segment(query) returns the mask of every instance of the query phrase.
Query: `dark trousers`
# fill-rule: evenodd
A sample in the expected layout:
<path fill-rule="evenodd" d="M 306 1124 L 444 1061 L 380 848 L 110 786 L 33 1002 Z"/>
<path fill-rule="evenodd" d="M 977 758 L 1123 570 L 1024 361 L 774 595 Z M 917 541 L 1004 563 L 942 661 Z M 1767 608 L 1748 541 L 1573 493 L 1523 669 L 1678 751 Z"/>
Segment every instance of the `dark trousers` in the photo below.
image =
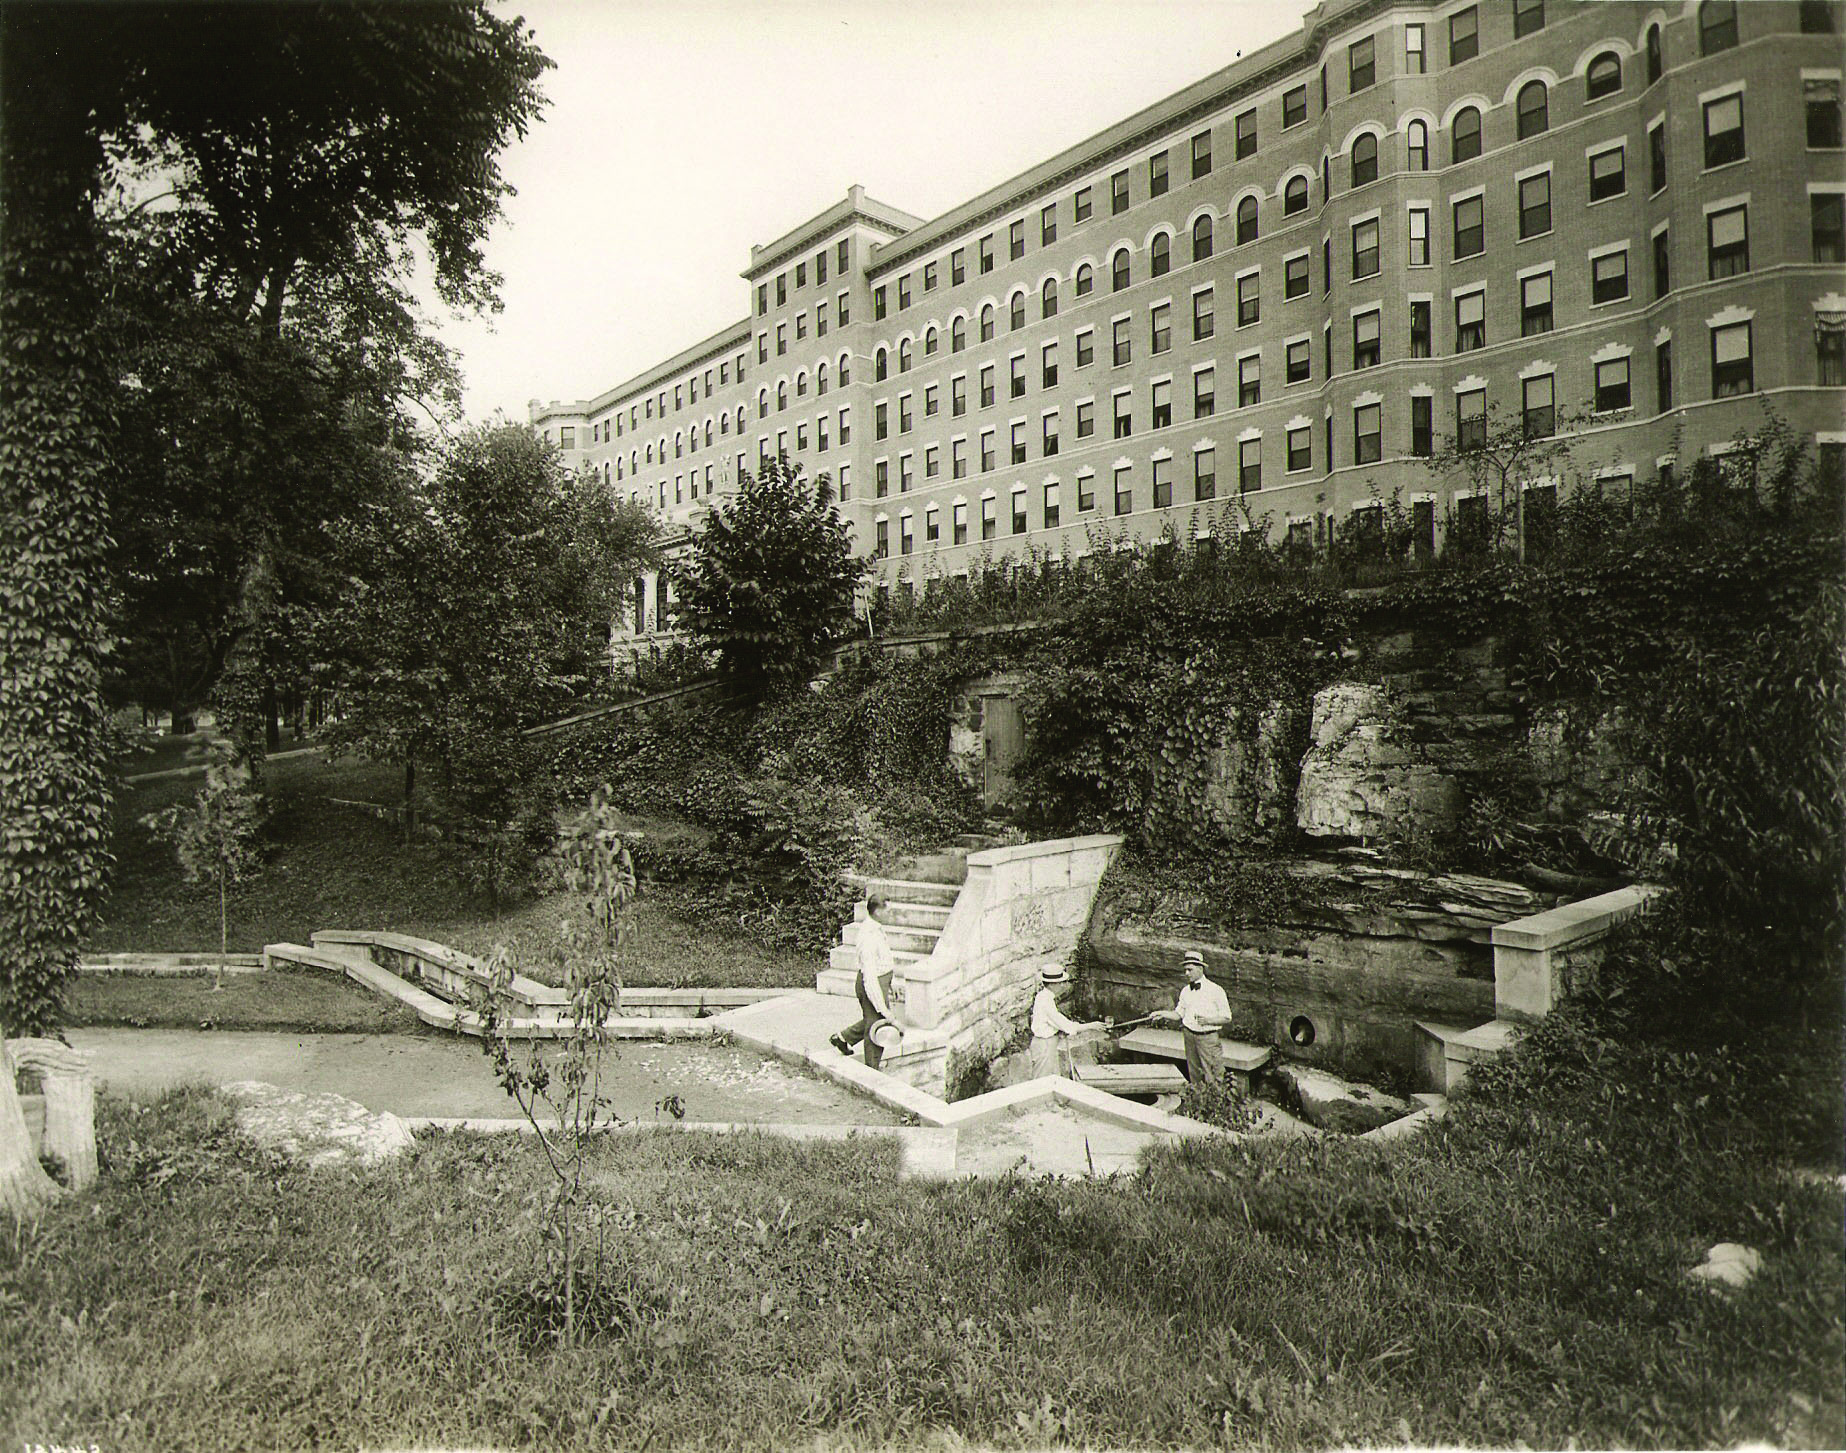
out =
<path fill-rule="evenodd" d="M 850 1050 L 863 1042 L 865 1063 L 870 1067 L 878 1067 L 882 1058 L 882 1051 L 869 1035 L 872 1027 L 884 1018 L 871 1001 L 860 978 L 855 978 L 855 989 L 862 1014 L 861 1021 L 841 1032 L 838 1037 L 840 1043 Z"/>

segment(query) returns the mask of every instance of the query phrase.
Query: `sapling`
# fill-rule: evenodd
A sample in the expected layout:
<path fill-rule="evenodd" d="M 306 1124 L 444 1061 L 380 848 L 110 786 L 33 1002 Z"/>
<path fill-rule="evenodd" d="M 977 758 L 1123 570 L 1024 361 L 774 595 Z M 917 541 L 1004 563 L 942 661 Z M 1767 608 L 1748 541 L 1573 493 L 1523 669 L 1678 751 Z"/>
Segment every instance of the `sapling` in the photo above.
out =
<path fill-rule="evenodd" d="M 264 816 L 262 797 L 251 788 L 249 772 L 228 743 L 213 742 L 206 767 L 204 785 L 190 802 L 178 804 L 141 819 L 149 829 L 172 843 L 186 882 L 207 885 L 216 890 L 220 920 L 220 951 L 212 992 L 221 991 L 228 952 L 228 903 L 231 889 L 254 874 L 261 863 L 257 843 Z"/>

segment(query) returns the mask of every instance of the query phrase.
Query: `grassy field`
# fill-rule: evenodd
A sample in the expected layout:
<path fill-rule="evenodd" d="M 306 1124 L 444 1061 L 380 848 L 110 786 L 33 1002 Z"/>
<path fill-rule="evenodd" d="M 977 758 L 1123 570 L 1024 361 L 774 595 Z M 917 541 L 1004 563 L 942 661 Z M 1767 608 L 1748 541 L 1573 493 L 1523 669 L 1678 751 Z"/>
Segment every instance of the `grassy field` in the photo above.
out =
<path fill-rule="evenodd" d="M 371 1172 L 313 1173 L 269 1158 L 232 1131 L 222 1102 L 196 1091 L 147 1109 L 107 1101 L 101 1117 L 104 1181 L 0 1244 L 0 1432 L 20 1441 L 179 1449 L 360 1444 L 574 1448 L 992 1446 L 1321 1447 L 1392 1444 L 1567 1447 L 1843 1446 L 1840 1186 L 1807 1170 L 1748 1074 L 1691 1076 L 1674 1056 L 1635 1053 L 1616 1077 L 1583 1073 L 1566 1057 L 1508 1078 L 1424 1137 L 1388 1152 L 1357 1142 L 1193 1145 L 1158 1155 L 1141 1175 L 1104 1182 L 898 1182 L 888 1147 L 666 1136 L 614 1139 L 599 1148 L 590 1204 L 607 1242 L 588 1339 L 559 1346 L 536 1220 L 546 1174 L 534 1145 L 513 1137 L 432 1136 L 406 1160 Z M 1712 1292 L 1685 1275 L 1716 1240 L 1745 1240 L 1765 1253 L 1764 1273 L 1742 1293 Z"/>
<path fill-rule="evenodd" d="M 212 976 L 76 975 L 67 986 L 64 998 L 65 1022 L 73 1026 L 182 1028 L 265 1029 L 303 1033 L 415 1033 L 426 1028 L 412 1011 L 331 973 L 290 969 L 263 973 L 226 975 L 221 988 L 214 992 Z"/>
<path fill-rule="evenodd" d="M 261 874 L 237 892 L 230 907 L 230 947 L 251 952 L 273 942 L 305 942 L 317 928 L 378 928 L 426 937 L 475 954 L 505 942 L 530 972 L 540 967 L 570 906 L 557 895 L 504 908 L 497 915 L 439 845 L 405 845 L 396 829 L 371 815 L 328 799 L 394 803 L 402 787 L 397 768 L 297 756 L 269 764 L 274 813 L 267 832 L 269 851 Z M 181 777 L 124 786 L 117 805 L 117 873 L 112 897 L 89 947 L 95 952 L 210 950 L 218 944 L 216 896 L 183 882 L 170 847 L 152 836 L 139 819 L 198 791 L 198 779 Z M 742 934 L 681 922 L 666 899 L 643 894 L 636 907 L 636 931 L 624 968 L 625 982 L 639 986 L 704 987 L 811 987 L 820 957 L 768 949 Z"/>

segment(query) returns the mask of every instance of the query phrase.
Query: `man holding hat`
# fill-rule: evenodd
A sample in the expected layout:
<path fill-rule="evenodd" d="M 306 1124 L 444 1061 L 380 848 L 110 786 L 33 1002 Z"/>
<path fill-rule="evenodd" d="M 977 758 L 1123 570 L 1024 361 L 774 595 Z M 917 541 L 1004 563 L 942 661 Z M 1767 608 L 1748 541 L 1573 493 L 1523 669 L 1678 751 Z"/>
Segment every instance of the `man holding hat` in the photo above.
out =
<path fill-rule="evenodd" d="M 1059 1008 L 1056 999 L 1057 987 L 1070 982 L 1070 976 L 1062 966 L 1052 963 L 1043 967 L 1040 974 L 1040 986 L 1032 1005 L 1029 1064 L 1033 1078 L 1063 1074 L 1063 1052 L 1068 1046 L 1070 1035 L 1104 1027 L 1102 1021 L 1083 1023 L 1070 1020 Z"/>
<path fill-rule="evenodd" d="M 1175 1010 L 1154 1012 L 1149 1018 L 1166 1022 L 1178 1021 L 1183 1027 L 1188 1077 L 1192 1083 L 1223 1084 L 1224 1069 L 1219 1032 L 1231 1023 L 1231 1012 L 1224 989 L 1205 977 L 1205 962 L 1201 952 L 1189 949 L 1183 956 L 1188 983 L 1181 989 Z"/>

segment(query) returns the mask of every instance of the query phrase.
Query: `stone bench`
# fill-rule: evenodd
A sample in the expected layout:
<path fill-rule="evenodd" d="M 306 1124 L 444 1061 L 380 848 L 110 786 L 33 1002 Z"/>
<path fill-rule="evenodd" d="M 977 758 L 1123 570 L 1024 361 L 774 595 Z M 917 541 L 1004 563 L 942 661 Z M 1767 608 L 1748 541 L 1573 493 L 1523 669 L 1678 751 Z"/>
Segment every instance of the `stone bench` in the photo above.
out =
<path fill-rule="evenodd" d="M 1183 1093 L 1187 1084 L 1184 1074 L 1176 1067 L 1166 1064 L 1101 1064 L 1097 1065 L 1076 1065 L 1074 1072 L 1078 1082 L 1122 1096 L 1142 1094 L 1161 1095 Z"/>
<path fill-rule="evenodd" d="M 1183 1030 L 1149 1027 L 1140 1027 L 1122 1036 L 1118 1043 L 1119 1049 L 1126 1053 L 1184 1063 L 1186 1059 Z M 1251 1074 L 1269 1064 L 1274 1050 L 1269 1046 L 1237 1041 L 1220 1036 L 1220 1047 L 1224 1064 L 1239 1092 L 1249 1093 Z"/>
<path fill-rule="evenodd" d="M 36 1074 L 40 1080 L 44 1102 L 43 1152 L 61 1160 L 72 1190 L 82 1190 L 95 1182 L 98 1172 L 94 1117 L 94 1079 L 88 1056 L 52 1039 L 22 1038 L 5 1041 L 6 1058 L 10 1072 Z"/>

